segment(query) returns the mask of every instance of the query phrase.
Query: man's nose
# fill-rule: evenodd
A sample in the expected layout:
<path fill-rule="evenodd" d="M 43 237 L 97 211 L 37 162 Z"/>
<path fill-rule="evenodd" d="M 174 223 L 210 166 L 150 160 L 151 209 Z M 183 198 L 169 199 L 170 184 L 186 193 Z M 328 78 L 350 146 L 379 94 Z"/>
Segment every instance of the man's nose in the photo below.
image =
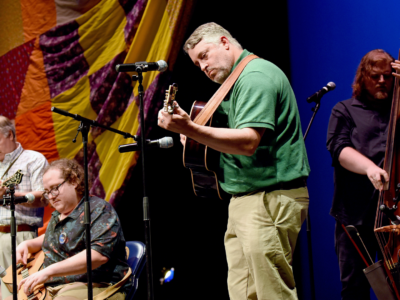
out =
<path fill-rule="evenodd" d="M 385 82 L 385 78 L 384 75 L 381 74 L 379 78 L 379 82 L 383 82 L 381 83 Z"/>
<path fill-rule="evenodd" d="M 200 67 L 203 72 L 207 69 L 206 68 L 207 64 L 203 63 L 200 63 Z"/>

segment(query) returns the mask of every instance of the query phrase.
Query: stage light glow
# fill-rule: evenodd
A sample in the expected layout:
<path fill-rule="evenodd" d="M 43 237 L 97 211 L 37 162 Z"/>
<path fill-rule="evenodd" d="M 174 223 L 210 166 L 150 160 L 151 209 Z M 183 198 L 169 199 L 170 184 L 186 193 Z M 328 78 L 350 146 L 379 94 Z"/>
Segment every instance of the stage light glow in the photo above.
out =
<path fill-rule="evenodd" d="M 169 269 L 163 268 L 162 273 L 163 278 L 160 278 L 160 283 L 162 286 L 164 282 L 169 282 L 174 278 L 174 274 L 175 270 L 174 268 Z"/>
<path fill-rule="evenodd" d="M 166 272 L 164 278 L 164 282 L 169 282 L 173 279 L 174 275 L 174 268 L 172 268 Z"/>

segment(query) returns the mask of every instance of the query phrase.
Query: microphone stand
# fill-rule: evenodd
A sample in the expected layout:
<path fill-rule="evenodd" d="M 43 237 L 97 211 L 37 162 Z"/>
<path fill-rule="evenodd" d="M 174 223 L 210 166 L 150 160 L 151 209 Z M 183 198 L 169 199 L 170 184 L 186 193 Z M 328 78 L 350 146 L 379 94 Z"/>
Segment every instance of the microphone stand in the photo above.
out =
<path fill-rule="evenodd" d="M 146 183 L 145 160 L 145 140 L 144 107 L 143 98 L 144 94 L 142 82 L 143 80 L 143 71 L 147 71 L 141 67 L 137 67 L 135 71 L 136 71 L 138 75 L 133 75 L 132 78 L 133 81 L 138 81 L 138 90 L 140 105 L 140 126 L 141 130 L 140 139 L 141 154 L 142 160 L 143 194 L 143 214 L 145 226 L 146 258 L 147 264 L 146 262 L 147 284 L 148 285 L 147 292 L 147 300 L 154 300 L 153 282 L 152 263 L 151 229 L 150 216 L 150 206 L 149 199 L 147 196 Z"/>
<path fill-rule="evenodd" d="M 309 261 L 310 277 L 311 299 L 314 300 L 316 299 L 315 290 L 314 274 L 313 261 L 312 249 L 311 224 L 309 209 L 307 214 L 306 221 L 307 227 L 308 255 Z M 314 108 L 312 108 L 313 114 L 311 118 L 303 138 L 304 142 L 305 141 L 311 126 L 316 115 L 320 107 L 320 101 L 323 95 L 317 97 L 312 101 L 316 103 L 316 104 Z"/>
<path fill-rule="evenodd" d="M 310 128 L 312 124 L 316 114 L 318 111 L 320 107 L 320 103 L 321 97 L 320 97 L 313 101 L 316 103 L 316 104 L 314 108 L 312 108 L 313 114 L 311 118 L 308 126 L 304 135 L 303 140 L 305 141 L 308 134 Z"/>
<path fill-rule="evenodd" d="M 4 207 L 6 202 L 5 199 L 6 197 L 10 199 L 11 222 L 11 227 L 10 225 L 11 233 L 11 239 L 12 261 L 12 272 L 13 300 L 17 300 L 18 295 L 17 276 L 16 252 L 16 235 L 17 227 L 16 229 L 15 211 L 15 207 L 14 198 L 15 188 L 14 184 L 9 184 L 8 187 L 7 194 L 8 192 L 9 196 L 3 196 L 4 202 L 3 200 L 3 205 Z"/>
<path fill-rule="evenodd" d="M 131 134 L 120 131 L 100 124 L 97 121 L 88 119 L 76 114 L 72 114 L 66 111 L 59 109 L 53 106 L 50 111 L 69 117 L 81 122 L 77 130 L 78 131 L 73 141 L 75 144 L 77 135 L 81 132 L 82 136 L 83 147 L 84 161 L 85 189 L 84 198 L 84 208 L 85 220 L 84 220 L 86 235 L 86 256 L 87 260 L 88 292 L 88 300 L 93 300 L 92 279 L 92 273 L 91 248 L 91 243 L 90 228 L 91 224 L 90 211 L 89 195 L 88 176 L 88 159 L 87 155 L 88 151 L 87 149 L 88 137 L 90 126 L 95 127 L 100 127 L 105 129 L 122 135 L 126 138 L 132 138 L 136 141 L 136 136 L 132 136 Z"/>

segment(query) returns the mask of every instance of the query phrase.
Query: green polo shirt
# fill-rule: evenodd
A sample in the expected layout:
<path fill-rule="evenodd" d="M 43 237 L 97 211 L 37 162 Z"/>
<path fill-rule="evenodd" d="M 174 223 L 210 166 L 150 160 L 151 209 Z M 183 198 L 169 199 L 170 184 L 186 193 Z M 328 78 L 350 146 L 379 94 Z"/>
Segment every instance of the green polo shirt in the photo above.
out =
<path fill-rule="evenodd" d="M 299 178 L 308 176 L 310 171 L 304 143 L 296 100 L 293 91 L 285 74 L 276 66 L 270 62 L 262 59 L 254 59 L 246 66 L 228 95 L 224 100 L 215 114 L 215 126 L 233 128 L 237 129 L 262 127 L 267 129 L 258 147 L 252 156 L 237 155 L 222 153 L 220 159 L 220 171 L 219 178 L 221 186 L 227 193 L 234 194 L 248 192 L 268 187 L 279 183 L 286 182 Z M 232 69 L 232 71 L 243 58 L 251 54 L 248 50 L 244 50 Z"/>

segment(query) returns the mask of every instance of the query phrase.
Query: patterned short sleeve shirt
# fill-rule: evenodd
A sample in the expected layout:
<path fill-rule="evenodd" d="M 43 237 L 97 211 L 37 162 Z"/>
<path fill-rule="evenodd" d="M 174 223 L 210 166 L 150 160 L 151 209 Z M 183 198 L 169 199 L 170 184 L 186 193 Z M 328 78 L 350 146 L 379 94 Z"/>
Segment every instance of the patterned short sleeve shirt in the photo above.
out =
<path fill-rule="evenodd" d="M 107 263 L 92 271 L 92 281 L 98 283 L 110 283 L 114 284 L 120 281 L 125 275 L 129 269 L 127 262 L 125 246 L 125 241 L 119 219 L 113 207 L 107 202 L 95 196 L 90 197 L 91 225 L 91 249 L 95 250 L 109 259 Z M 84 200 L 82 199 L 74 211 L 63 220 L 59 220 L 60 212 L 54 211 L 46 231 L 42 248 L 45 254 L 44 265 L 46 267 L 52 264 L 62 261 L 79 253 L 86 249 L 85 241 L 84 208 Z M 55 277 L 46 283 L 46 285 L 54 286 L 74 282 L 87 282 L 87 274 L 59 277 Z M 131 283 L 129 281 L 124 287 L 125 290 L 130 287 Z"/>

